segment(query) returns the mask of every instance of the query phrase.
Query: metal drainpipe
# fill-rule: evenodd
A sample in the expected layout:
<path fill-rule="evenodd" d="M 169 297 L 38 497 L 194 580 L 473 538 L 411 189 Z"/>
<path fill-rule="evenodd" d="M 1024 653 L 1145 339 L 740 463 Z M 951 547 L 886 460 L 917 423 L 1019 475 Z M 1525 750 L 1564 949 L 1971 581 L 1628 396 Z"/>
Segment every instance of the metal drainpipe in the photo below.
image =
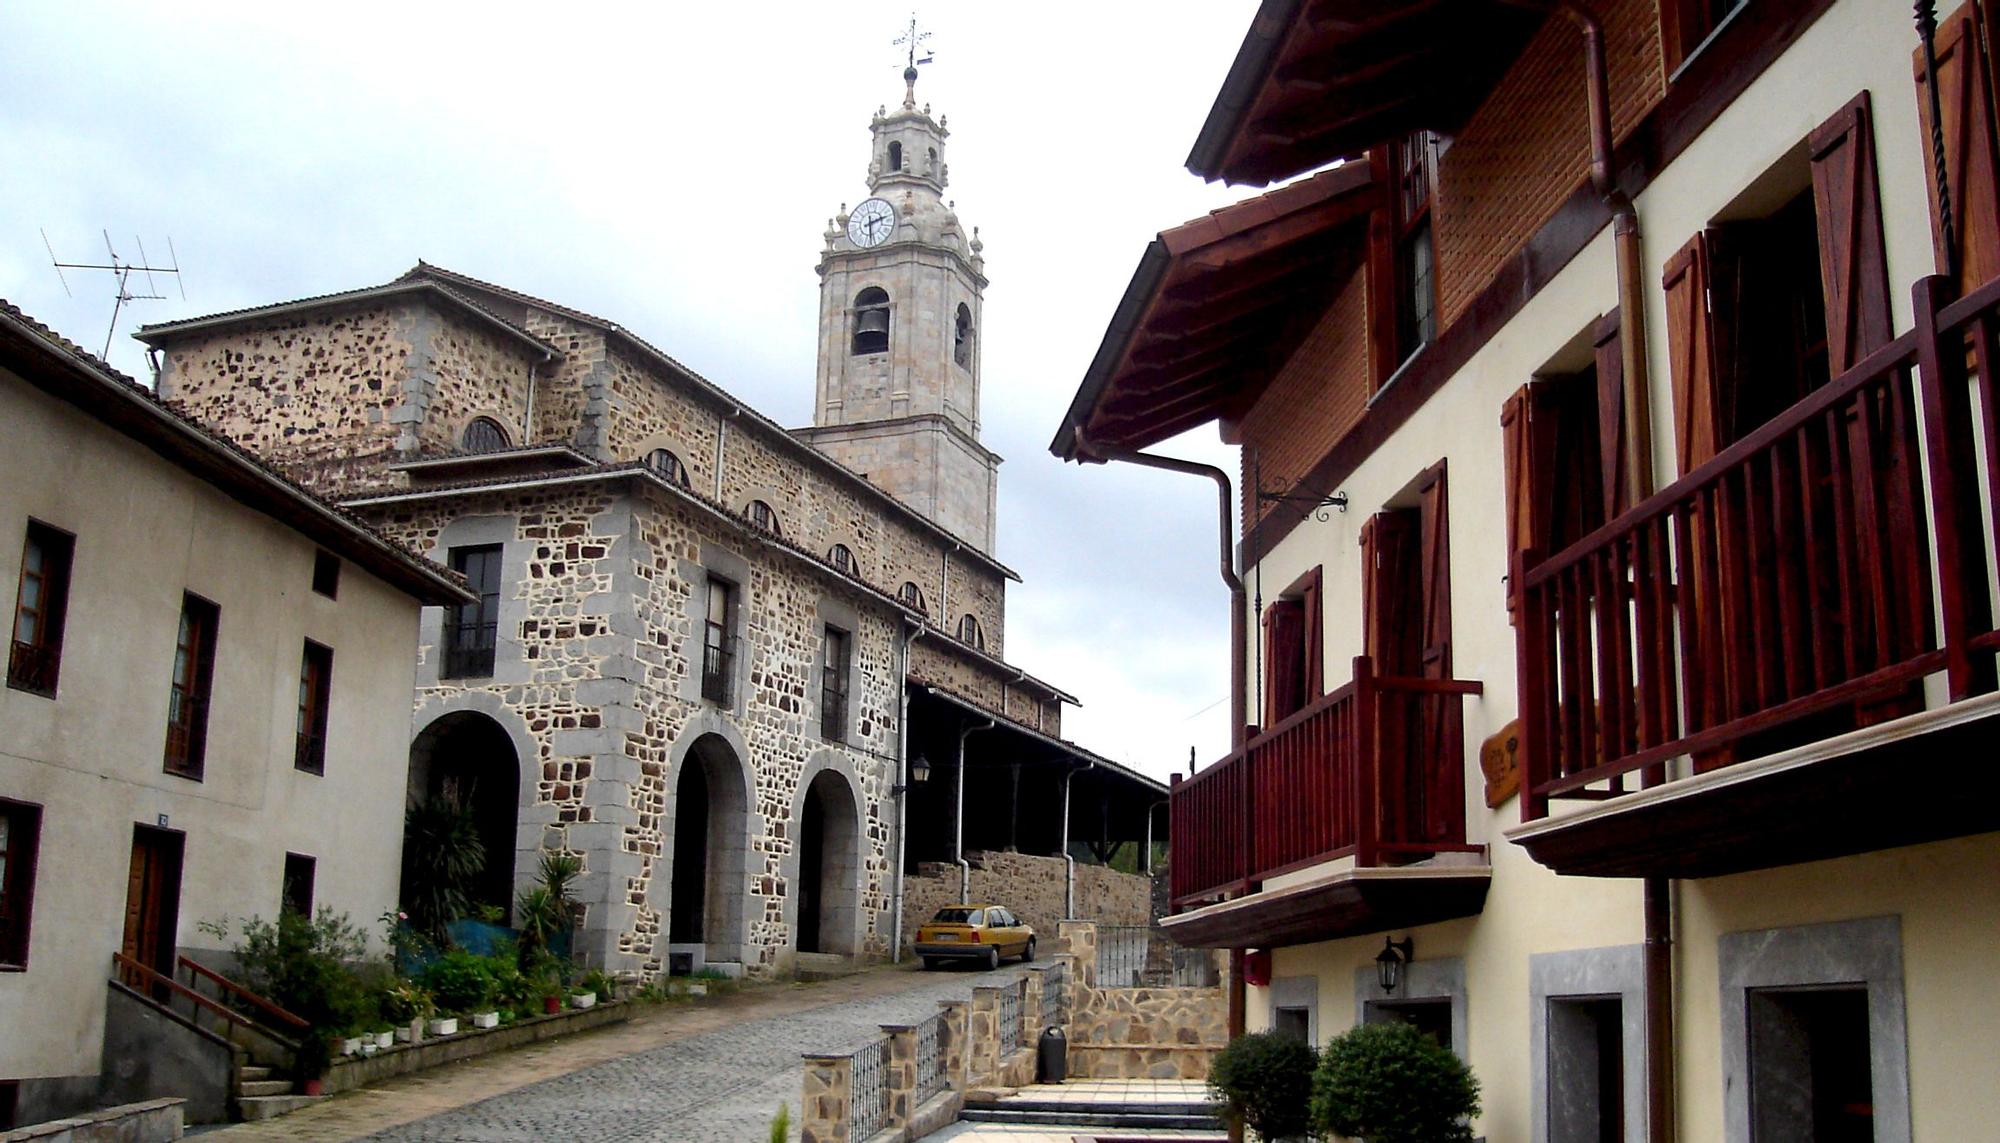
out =
<path fill-rule="evenodd" d="M 1218 522 L 1221 578 L 1231 591 L 1231 738 L 1233 750 L 1244 746 L 1246 722 L 1244 697 L 1246 627 L 1244 586 L 1234 567 L 1232 513 L 1234 509 L 1232 487 L 1229 475 L 1216 466 L 1141 452 L 1096 446 L 1077 428 L 1074 436 L 1076 457 L 1080 462 L 1095 463 L 1117 460 L 1142 466 L 1210 478 L 1218 485 Z"/>
<path fill-rule="evenodd" d="M 1077 772 L 1094 769 L 1096 761 L 1089 759 L 1082 767 L 1072 766 L 1065 768 L 1063 787 L 1061 847 L 1066 866 L 1065 907 L 1065 919 L 1074 918 L 1075 861 L 1070 852 L 1070 842 L 1069 829 L 1071 801 L 1070 796 L 1071 780 Z"/>
<path fill-rule="evenodd" d="M 954 833 L 954 856 L 961 873 L 960 904 L 969 904 L 969 864 L 963 856 L 964 794 L 965 768 L 965 742 L 973 733 L 992 730 L 995 726 L 994 720 L 988 718 L 983 725 L 963 727 L 958 735 L 955 783 L 956 807 Z"/>
<path fill-rule="evenodd" d="M 1150 877 L 1154 873 L 1152 855 L 1154 816 L 1159 807 L 1171 804 L 1166 800 L 1158 800 L 1148 804 L 1145 821 L 1145 846 L 1142 856 L 1142 871 Z"/>
<path fill-rule="evenodd" d="M 896 850 L 892 903 L 892 926 L 893 930 L 892 963 L 900 963 L 905 886 L 905 865 L 908 785 L 912 782 L 910 776 L 908 671 L 910 648 L 926 633 L 919 624 L 905 628 L 898 661 L 900 716 L 898 735 L 899 740 L 898 783 L 906 788 L 904 794 L 896 796 L 895 820 Z"/>
<path fill-rule="evenodd" d="M 528 366 L 525 400 L 524 399 L 523 443 L 533 443 L 536 437 L 533 419 L 537 364 L 531 361 Z M 545 353 L 542 364 L 552 360 L 552 355 Z"/>

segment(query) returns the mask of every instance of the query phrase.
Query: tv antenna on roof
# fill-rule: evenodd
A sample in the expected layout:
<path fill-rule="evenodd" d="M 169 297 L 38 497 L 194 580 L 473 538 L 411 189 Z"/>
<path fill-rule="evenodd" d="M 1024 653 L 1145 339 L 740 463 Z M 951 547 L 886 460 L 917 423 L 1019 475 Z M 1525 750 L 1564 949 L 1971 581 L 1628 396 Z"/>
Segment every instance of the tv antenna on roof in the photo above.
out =
<path fill-rule="evenodd" d="M 108 230 L 102 231 L 110 262 L 102 264 L 63 262 L 55 253 L 44 228 L 41 234 L 54 266 L 68 296 L 74 297 L 62 272 L 66 269 L 109 271 L 116 279 L 113 311 L 100 359 L 108 359 L 109 349 L 121 311 L 126 304 L 139 300 L 165 300 L 165 295 L 159 294 L 155 274 L 174 275 L 183 301 L 186 297 L 171 238 L 167 238 L 172 266 L 151 266 L 141 239 L 134 238 L 140 253 L 139 262 L 129 262 L 118 255 L 108 235 Z M 131 277 L 135 272 L 145 274 L 148 293 L 133 293 Z"/>

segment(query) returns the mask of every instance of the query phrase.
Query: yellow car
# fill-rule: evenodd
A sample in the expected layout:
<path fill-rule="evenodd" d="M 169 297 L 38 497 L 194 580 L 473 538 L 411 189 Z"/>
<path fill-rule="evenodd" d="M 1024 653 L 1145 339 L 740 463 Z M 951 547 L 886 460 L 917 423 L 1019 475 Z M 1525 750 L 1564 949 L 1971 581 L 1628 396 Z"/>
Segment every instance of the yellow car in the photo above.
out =
<path fill-rule="evenodd" d="M 997 967 L 1005 956 L 1019 956 L 1024 963 L 1033 960 L 1035 949 L 1035 932 L 1002 906 L 990 904 L 947 905 L 917 931 L 915 947 L 926 969 L 933 969 L 947 959 L 968 959 L 982 962 L 989 969 Z"/>

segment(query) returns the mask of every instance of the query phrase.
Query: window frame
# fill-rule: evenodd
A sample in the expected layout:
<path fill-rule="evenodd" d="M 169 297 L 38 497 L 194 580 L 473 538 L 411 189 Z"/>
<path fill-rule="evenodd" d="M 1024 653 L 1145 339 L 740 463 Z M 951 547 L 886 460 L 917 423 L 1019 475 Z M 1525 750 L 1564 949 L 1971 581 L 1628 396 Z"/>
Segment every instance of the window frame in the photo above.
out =
<path fill-rule="evenodd" d="M 280 896 L 280 913 L 290 912 L 308 918 L 312 917 L 316 884 L 316 856 L 287 852 L 284 857 Z M 302 909 L 298 907 L 300 903 L 295 887 L 302 880 L 304 887 Z M 296 872 L 302 870 L 302 877 Z"/>
<path fill-rule="evenodd" d="M 985 651 L 985 638 L 982 626 L 974 613 L 968 612 L 962 615 L 957 627 L 956 638 L 962 643 L 981 651 Z"/>
<path fill-rule="evenodd" d="M 337 600 L 341 575 L 341 558 L 331 552 L 321 549 L 316 551 L 312 577 L 312 592 L 326 598 Z"/>
<path fill-rule="evenodd" d="M 775 508 L 767 500 L 756 498 L 749 501 L 745 506 L 743 514 L 745 519 L 755 528 L 769 535 L 782 538 L 783 534 L 780 518 Z"/>
<path fill-rule="evenodd" d="M 497 640 L 501 591 L 504 584 L 504 544 L 492 543 L 453 546 L 447 550 L 447 566 L 465 577 L 478 598 L 477 602 L 447 606 L 440 634 L 439 679 L 491 678 L 497 665 Z M 474 559 L 480 559 L 482 570 L 491 567 L 491 583 L 474 579 L 469 573 Z M 472 632 L 472 646 L 464 646 L 467 630 Z"/>
<path fill-rule="evenodd" d="M 685 464 L 677 454 L 669 449 L 662 447 L 649 450 L 642 459 L 642 463 L 650 471 L 683 489 L 691 489 L 691 477 Z M 657 457 L 663 457 L 671 463 L 662 465 L 654 463 Z"/>
<path fill-rule="evenodd" d="M 703 700 L 725 709 L 733 707 L 735 698 L 734 673 L 737 645 L 736 627 L 740 619 L 739 585 L 734 581 L 711 572 L 706 579 L 702 633 L 701 694 Z M 721 615 L 716 617 L 719 600 Z"/>
<path fill-rule="evenodd" d="M 473 454 L 482 454 L 500 451 L 513 447 L 511 435 L 503 424 L 494 417 L 479 415 L 467 422 L 459 436 L 459 446 L 462 452 Z M 483 440 L 475 441 L 475 434 L 482 431 L 489 432 L 497 443 L 487 443 Z"/>
<path fill-rule="evenodd" d="M 308 639 L 303 646 L 300 673 L 298 718 L 295 729 L 294 769 L 316 775 L 324 775 L 334 653 L 332 648 Z"/>
<path fill-rule="evenodd" d="M 0 819 L 6 826 L 4 842 L 0 842 L 0 972 L 18 972 L 27 970 L 31 948 L 33 909 L 43 808 L 42 804 L 0 798 Z"/>
<path fill-rule="evenodd" d="M 75 535 L 30 517 L 25 530 L 15 607 L 10 615 L 7 687 L 43 697 L 55 698 L 59 685 L 62 646 L 74 565 Z M 32 617 L 34 628 L 33 639 L 20 640 L 22 624 Z M 35 585 L 37 598 L 31 612 L 27 597 L 31 582 Z M 31 555 L 40 552 L 41 569 L 30 571 Z"/>
<path fill-rule="evenodd" d="M 823 739 L 836 742 L 846 742 L 848 726 L 848 706 L 851 694 L 852 648 L 852 633 L 829 623 L 822 625 L 822 641 L 820 659 L 821 690 L 820 733 Z"/>
<path fill-rule="evenodd" d="M 896 597 L 899 603 L 911 608 L 928 618 L 929 612 L 921 587 L 911 580 L 906 580 L 897 590 Z"/>
<path fill-rule="evenodd" d="M 171 665 L 163 772 L 199 782 L 204 779 L 208 721 L 213 694 L 214 662 L 219 636 L 219 605 L 192 592 L 184 592 Z"/>
<path fill-rule="evenodd" d="M 1389 144 L 1393 221 L 1392 258 L 1394 282 L 1393 355 L 1398 367 L 1436 339 L 1439 331 L 1437 262 L 1433 212 L 1437 181 L 1438 137 L 1430 131 L 1419 131 Z M 1420 260 L 1424 264 L 1421 273 L 1414 264 Z"/>
<path fill-rule="evenodd" d="M 843 543 L 835 543 L 828 551 L 828 562 L 838 571 L 852 577 L 859 578 L 860 572 L 858 562 L 851 548 Z"/>

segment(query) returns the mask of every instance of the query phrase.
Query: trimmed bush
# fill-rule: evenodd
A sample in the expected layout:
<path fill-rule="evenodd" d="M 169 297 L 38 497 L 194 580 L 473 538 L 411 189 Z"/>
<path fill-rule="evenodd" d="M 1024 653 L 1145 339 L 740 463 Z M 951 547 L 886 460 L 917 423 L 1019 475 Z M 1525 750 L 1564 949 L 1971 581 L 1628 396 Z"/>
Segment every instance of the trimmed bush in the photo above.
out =
<path fill-rule="evenodd" d="M 1311 1122 L 1323 1133 L 1368 1139 L 1369 1143 L 1469 1143 L 1473 1138 L 1467 1119 L 1479 1113 L 1478 1081 L 1454 1053 L 1411 1025 L 1395 1022 L 1358 1026 L 1336 1037 L 1320 1052 L 1311 1087 Z"/>
<path fill-rule="evenodd" d="M 1263 1032 L 1240 1036 L 1232 1040 L 1211 1062 L 1208 1085 L 1216 1098 L 1226 1105 L 1227 1113 L 1268 1140 L 1305 1135 L 1310 1125 L 1308 1110 L 1317 1055 L 1310 1045 L 1281 1033 Z"/>
<path fill-rule="evenodd" d="M 422 983 L 433 995 L 440 1011 L 446 1013 L 468 1014 L 485 1010 L 495 991 L 494 966 L 489 958 L 460 950 L 454 950 L 444 955 L 423 971 Z"/>

